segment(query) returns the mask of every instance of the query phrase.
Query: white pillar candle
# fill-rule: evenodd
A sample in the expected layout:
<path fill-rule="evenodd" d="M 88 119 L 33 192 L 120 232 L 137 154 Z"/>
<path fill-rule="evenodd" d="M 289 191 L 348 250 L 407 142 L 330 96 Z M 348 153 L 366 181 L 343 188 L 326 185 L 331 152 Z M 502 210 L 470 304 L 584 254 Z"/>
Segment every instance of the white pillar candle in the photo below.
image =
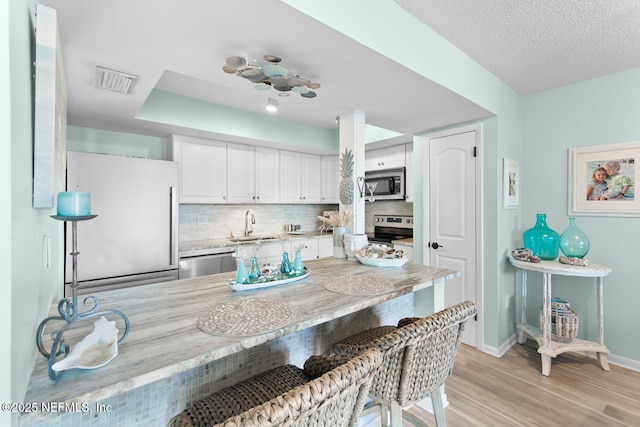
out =
<path fill-rule="evenodd" d="M 91 211 L 90 206 L 90 192 L 60 192 L 57 199 L 58 203 L 57 208 L 58 216 L 89 216 Z"/>

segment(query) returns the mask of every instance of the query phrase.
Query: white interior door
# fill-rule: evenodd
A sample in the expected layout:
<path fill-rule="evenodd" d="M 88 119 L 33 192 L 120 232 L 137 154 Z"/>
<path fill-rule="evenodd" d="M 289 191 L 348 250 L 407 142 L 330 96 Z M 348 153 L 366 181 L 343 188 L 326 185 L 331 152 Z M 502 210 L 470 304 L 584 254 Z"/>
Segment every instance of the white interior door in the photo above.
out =
<path fill-rule="evenodd" d="M 428 143 L 429 168 L 428 189 L 428 226 L 424 228 L 427 233 L 424 240 L 428 245 L 425 249 L 425 257 L 430 265 L 451 269 L 461 272 L 461 276 L 447 282 L 445 286 L 445 306 L 450 306 L 469 299 L 479 305 L 477 299 L 476 242 L 476 167 L 477 157 L 475 157 L 478 130 L 472 130 L 464 132 L 452 130 L 450 134 L 429 138 Z M 475 347 L 477 340 L 477 319 L 472 319 L 468 322 L 462 339 L 464 343 Z"/>

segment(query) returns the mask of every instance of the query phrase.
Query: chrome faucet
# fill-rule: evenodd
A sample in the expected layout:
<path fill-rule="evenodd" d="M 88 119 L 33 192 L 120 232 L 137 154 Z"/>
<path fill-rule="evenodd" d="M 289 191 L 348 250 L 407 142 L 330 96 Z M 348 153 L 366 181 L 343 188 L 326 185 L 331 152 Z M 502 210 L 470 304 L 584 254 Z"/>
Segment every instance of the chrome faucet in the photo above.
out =
<path fill-rule="evenodd" d="M 244 236 L 247 237 L 253 232 L 253 229 L 252 224 L 256 223 L 255 219 L 255 215 L 251 209 L 250 209 L 246 211 L 245 216 L 245 223 Z M 251 218 L 251 220 L 249 223 L 249 218 Z"/>

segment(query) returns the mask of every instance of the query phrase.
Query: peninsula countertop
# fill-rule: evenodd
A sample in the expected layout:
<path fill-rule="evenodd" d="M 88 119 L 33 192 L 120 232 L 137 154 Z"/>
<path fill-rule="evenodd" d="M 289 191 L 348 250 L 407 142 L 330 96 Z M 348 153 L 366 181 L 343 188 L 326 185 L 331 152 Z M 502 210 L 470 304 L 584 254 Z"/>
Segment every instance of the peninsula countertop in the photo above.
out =
<path fill-rule="evenodd" d="M 225 273 L 160 283 L 97 293 L 102 310 L 117 309 L 128 315 L 131 327 L 129 335 L 120 346 L 118 355 L 108 364 L 95 370 L 69 370 L 57 381 L 50 380 L 47 371 L 47 360 L 39 354 L 24 402 L 95 402 L 136 388 L 298 331 L 318 325 L 404 295 L 424 289 L 458 276 L 459 272 L 407 262 L 404 266 L 383 268 L 368 266 L 344 259 L 324 258 L 304 263 L 310 274 L 301 281 L 265 289 L 237 292 L 230 289 L 228 282 L 236 273 Z M 282 328 L 257 335 L 240 337 L 216 336 L 201 331 L 196 325 L 198 318 L 219 305 L 248 298 L 267 298 L 281 300 L 291 305 L 295 311 L 295 318 Z M 394 289 L 386 294 L 353 296 L 335 293 L 323 287 L 326 281 L 368 274 L 394 283 Z M 22 413 L 20 423 L 29 424 L 51 416 L 42 413 Z M 52 305 L 51 314 L 57 314 L 57 301 Z M 91 321 L 84 334 L 91 332 Z"/>

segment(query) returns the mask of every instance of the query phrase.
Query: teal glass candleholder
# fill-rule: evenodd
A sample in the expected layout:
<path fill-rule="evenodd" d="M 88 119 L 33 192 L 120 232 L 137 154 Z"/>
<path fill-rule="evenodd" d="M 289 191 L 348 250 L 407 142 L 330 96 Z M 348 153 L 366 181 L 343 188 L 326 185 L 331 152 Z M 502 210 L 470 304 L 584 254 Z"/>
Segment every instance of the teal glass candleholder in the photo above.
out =
<path fill-rule="evenodd" d="M 237 261 L 238 265 L 235 279 L 236 283 L 240 284 L 244 284 L 248 283 L 249 279 L 249 276 L 245 265 L 243 260 L 242 259 L 238 259 Z"/>

